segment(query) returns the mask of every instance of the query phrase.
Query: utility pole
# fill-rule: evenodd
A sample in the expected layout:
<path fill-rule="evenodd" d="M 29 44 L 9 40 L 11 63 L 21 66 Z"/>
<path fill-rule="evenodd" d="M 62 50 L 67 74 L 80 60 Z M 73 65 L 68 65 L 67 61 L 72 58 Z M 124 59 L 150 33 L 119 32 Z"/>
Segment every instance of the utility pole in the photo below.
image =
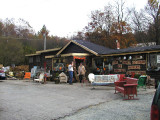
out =
<path fill-rule="evenodd" d="M 44 42 L 44 50 L 46 50 L 46 26 L 45 25 L 43 26 L 44 34 L 43 32 Z"/>

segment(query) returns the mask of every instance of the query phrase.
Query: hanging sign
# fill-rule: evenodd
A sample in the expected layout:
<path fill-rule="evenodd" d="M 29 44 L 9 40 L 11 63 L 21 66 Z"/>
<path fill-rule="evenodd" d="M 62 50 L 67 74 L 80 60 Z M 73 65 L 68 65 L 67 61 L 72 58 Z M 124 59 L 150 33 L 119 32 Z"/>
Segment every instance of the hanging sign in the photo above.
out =
<path fill-rule="evenodd" d="M 160 63 L 160 55 L 157 55 L 157 63 Z"/>
<path fill-rule="evenodd" d="M 74 59 L 78 59 L 83 60 L 85 61 L 85 57 L 78 57 L 74 56 Z"/>

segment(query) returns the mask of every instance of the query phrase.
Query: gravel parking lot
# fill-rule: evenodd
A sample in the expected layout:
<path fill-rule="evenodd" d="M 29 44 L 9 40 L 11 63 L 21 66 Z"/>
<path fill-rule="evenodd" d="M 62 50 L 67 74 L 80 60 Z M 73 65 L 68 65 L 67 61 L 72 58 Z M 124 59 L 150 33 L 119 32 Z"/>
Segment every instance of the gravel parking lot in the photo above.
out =
<path fill-rule="evenodd" d="M 0 83 L 0 120 L 51 120 L 55 119 L 74 120 L 112 120 L 129 120 L 127 119 L 136 120 L 143 120 L 141 119 L 149 120 L 150 108 L 155 89 L 147 89 L 147 91 L 141 90 L 138 93 L 138 97 L 141 100 L 137 100 L 123 101 L 121 94 L 114 94 L 114 87 L 98 86 L 95 90 L 91 90 L 92 87 L 87 85 L 82 86 L 78 82 L 72 85 L 64 84 L 54 84 L 53 82 L 49 82 L 45 84 L 36 83 L 31 81 L 17 80 L 6 80 Z"/>
<path fill-rule="evenodd" d="M 75 114 L 70 116 L 65 116 L 67 117 L 60 119 L 63 120 L 150 120 L 150 113 L 151 101 L 149 101 L 153 98 L 153 94 L 149 93 L 151 94 L 141 95 L 139 95 L 140 100 L 128 101 L 123 101 L 120 99 L 106 102 L 102 104 L 97 104 L 99 105 L 89 107 L 86 109 L 81 110 L 76 113 Z"/>

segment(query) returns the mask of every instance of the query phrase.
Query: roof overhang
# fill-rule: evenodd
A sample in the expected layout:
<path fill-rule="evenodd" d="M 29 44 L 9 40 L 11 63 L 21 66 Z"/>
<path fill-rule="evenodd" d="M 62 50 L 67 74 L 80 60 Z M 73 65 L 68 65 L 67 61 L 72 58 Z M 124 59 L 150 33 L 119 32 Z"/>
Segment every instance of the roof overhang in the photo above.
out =
<path fill-rule="evenodd" d="M 57 51 L 61 49 L 62 48 L 56 48 L 52 49 L 49 49 L 40 51 L 36 51 L 36 53 L 43 53 L 48 52 Z"/>
<path fill-rule="evenodd" d="M 74 56 L 90 56 L 90 54 L 86 53 L 70 53 L 66 54 L 62 54 L 59 56 L 63 57 Z M 55 58 L 59 55 L 53 55 L 49 56 L 46 56 L 44 57 L 49 59 L 52 58 Z"/>
<path fill-rule="evenodd" d="M 55 57 L 55 55 L 51 55 L 49 56 L 45 56 L 46 59 L 50 59 Z"/>
<path fill-rule="evenodd" d="M 35 56 L 42 54 L 41 53 L 51 52 L 54 51 L 58 51 L 62 48 L 53 48 L 55 49 L 50 49 L 38 51 L 37 50 L 35 54 L 28 54 L 24 56 L 28 57 Z"/>
<path fill-rule="evenodd" d="M 34 54 L 30 54 L 24 55 L 27 57 L 37 56 L 41 54 L 40 53 L 36 53 Z"/>
<path fill-rule="evenodd" d="M 73 56 L 90 56 L 90 54 L 86 53 L 70 53 L 68 54 L 61 54 L 62 57 Z"/>
<path fill-rule="evenodd" d="M 121 53 L 114 54 L 102 55 L 100 56 L 118 56 L 125 55 L 138 54 L 145 54 L 149 53 L 147 54 L 151 53 L 155 53 L 160 52 L 160 50 L 154 50 L 152 51 L 147 51 L 135 52 Z"/>

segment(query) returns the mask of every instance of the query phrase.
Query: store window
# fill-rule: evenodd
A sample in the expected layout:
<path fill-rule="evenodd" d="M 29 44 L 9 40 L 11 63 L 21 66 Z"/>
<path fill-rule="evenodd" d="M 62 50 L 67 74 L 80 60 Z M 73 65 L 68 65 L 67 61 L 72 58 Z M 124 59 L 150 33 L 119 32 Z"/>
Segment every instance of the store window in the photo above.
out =
<path fill-rule="evenodd" d="M 36 62 L 40 62 L 40 56 L 36 56 Z"/>
<path fill-rule="evenodd" d="M 33 63 L 33 57 L 29 57 L 29 63 Z"/>
<path fill-rule="evenodd" d="M 157 53 L 153 54 L 148 54 L 148 70 L 156 70 L 156 71 L 160 70 L 160 54 L 155 54 Z"/>

